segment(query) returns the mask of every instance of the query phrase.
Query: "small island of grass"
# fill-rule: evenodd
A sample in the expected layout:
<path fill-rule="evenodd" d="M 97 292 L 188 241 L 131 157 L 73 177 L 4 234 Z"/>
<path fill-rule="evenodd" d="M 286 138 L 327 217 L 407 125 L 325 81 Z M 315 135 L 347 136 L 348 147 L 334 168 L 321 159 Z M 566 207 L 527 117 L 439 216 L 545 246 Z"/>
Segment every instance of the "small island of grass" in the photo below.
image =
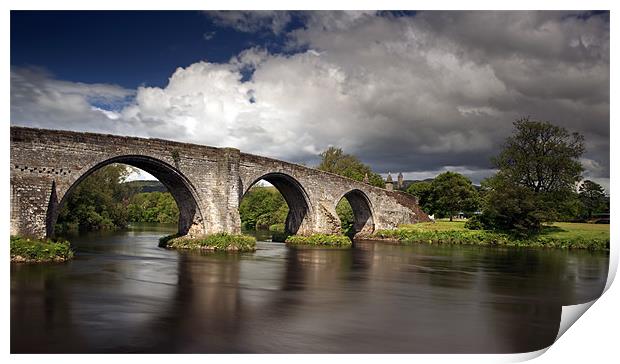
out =
<path fill-rule="evenodd" d="M 42 240 L 17 236 L 10 236 L 10 258 L 12 263 L 37 263 L 60 262 L 64 262 L 73 258 L 74 254 L 70 247 L 69 241 L 53 241 L 48 239 Z"/>
<path fill-rule="evenodd" d="M 256 250 L 256 239 L 250 236 L 238 234 L 217 233 L 196 237 L 180 236 L 176 234 L 163 237 L 160 240 L 159 246 L 165 248 L 198 250 L 236 252 L 252 252 Z"/>
<path fill-rule="evenodd" d="M 344 248 L 352 246 L 352 241 L 347 236 L 336 234 L 313 234 L 308 236 L 298 235 L 293 235 L 288 237 L 285 241 L 287 245 L 294 246 L 311 246 L 334 247 L 344 247 Z"/>
<path fill-rule="evenodd" d="M 488 230 L 470 230 L 465 227 L 465 222 L 438 221 L 433 223 L 424 223 L 404 225 L 394 230 L 380 230 L 375 233 L 374 238 L 393 241 L 406 244 L 413 243 L 474 245 L 520 247 L 583 249 L 604 251 L 609 250 L 609 225 L 578 223 L 556 223 L 544 226 L 540 233 L 529 236 L 517 236 L 507 233 Z"/>

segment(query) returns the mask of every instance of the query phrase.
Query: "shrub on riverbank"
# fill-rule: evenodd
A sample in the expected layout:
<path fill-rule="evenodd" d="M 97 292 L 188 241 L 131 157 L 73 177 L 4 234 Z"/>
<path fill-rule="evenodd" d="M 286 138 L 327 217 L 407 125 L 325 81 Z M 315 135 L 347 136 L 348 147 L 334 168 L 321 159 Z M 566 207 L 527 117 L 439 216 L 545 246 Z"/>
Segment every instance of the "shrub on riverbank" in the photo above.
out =
<path fill-rule="evenodd" d="M 275 242 L 285 242 L 289 235 L 285 230 L 285 224 L 274 224 L 270 226 L 269 225 L 269 230 L 272 236 L 272 241 Z"/>
<path fill-rule="evenodd" d="M 287 245 L 307 245 L 318 246 L 341 247 L 352 247 L 352 241 L 347 236 L 335 234 L 314 234 L 309 236 L 295 235 L 289 236 L 286 240 Z"/>
<path fill-rule="evenodd" d="M 213 251 L 242 252 L 252 252 L 256 250 L 256 239 L 250 236 L 237 234 L 217 233 L 193 238 L 184 236 L 179 236 L 175 234 L 160 238 L 160 247 L 180 249 L 195 249 Z"/>
<path fill-rule="evenodd" d="M 10 250 L 11 262 L 37 263 L 56 262 L 64 262 L 73 258 L 74 254 L 70 247 L 69 241 L 59 241 L 55 242 L 50 240 L 42 240 L 27 238 L 16 236 L 10 236 Z"/>
<path fill-rule="evenodd" d="M 609 234 L 595 234 L 583 228 L 583 234 L 579 234 L 579 230 L 575 228 L 567 230 L 559 226 L 548 226 L 539 234 L 526 237 L 519 237 L 505 233 L 483 230 L 469 230 L 464 228 L 464 223 L 454 223 L 439 222 L 435 223 L 426 223 L 410 225 L 406 225 L 394 230 L 380 230 L 375 233 L 376 238 L 408 243 L 451 244 L 497 246 L 522 247 L 533 247 L 602 250 L 609 250 Z"/>

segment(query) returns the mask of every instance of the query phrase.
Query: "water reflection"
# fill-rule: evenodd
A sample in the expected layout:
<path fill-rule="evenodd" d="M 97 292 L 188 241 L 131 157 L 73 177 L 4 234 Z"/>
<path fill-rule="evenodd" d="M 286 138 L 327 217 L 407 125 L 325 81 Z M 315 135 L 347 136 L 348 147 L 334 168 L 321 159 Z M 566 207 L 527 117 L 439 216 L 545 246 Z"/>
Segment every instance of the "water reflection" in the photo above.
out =
<path fill-rule="evenodd" d="M 77 258 L 69 264 L 48 266 L 17 265 L 11 267 L 11 352 L 136 352 L 259 353 L 436 352 L 519 352 L 535 350 L 550 345 L 557 333 L 562 305 L 582 303 L 600 296 L 606 279 L 608 258 L 606 254 L 577 251 L 511 249 L 421 245 L 403 246 L 367 241 L 356 242 L 354 249 L 290 249 L 279 243 L 259 242 L 257 252 L 242 255 L 182 252 L 157 248 L 157 238 L 175 227 L 137 227 L 132 230 L 114 233 L 88 234 L 73 238 L 78 248 Z"/>

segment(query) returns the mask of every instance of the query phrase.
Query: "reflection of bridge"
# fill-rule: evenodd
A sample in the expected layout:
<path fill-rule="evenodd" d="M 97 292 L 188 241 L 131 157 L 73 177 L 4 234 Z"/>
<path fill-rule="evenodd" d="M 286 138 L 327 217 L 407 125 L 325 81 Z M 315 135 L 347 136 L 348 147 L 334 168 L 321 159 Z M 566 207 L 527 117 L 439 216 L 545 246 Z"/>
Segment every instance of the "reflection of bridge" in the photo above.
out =
<path fill-rule="evenodd" d="M 11 233 L 38 237 L 51 236 L 60 207 L 73 188 L 90 173 L 110 163 L 123 163 L 140 168 L 158 178 L 168 189 L 174 197 L 180 210 L 179 233 L 194 235 L 217 232 L 240 233 L 239 204 L 243 196 L 253 184 L 262 179 L 272 184 L 281 192 L 290 209 L 285 226 L 290 233 L 304 234 L 337 232 L 340 228 L 340 221 L 335 210 L 336 205 L 343 196 L 349 201 L 354 211 L 354 229 L 361 234 L 367 234 L 376 229 L 390 229 L 400 224 L 427 221 L 428 217 L 419 208 L 414 198 L 401 192 L 389 191 L 333 174 L 282 161 L 244 153 L 232 148 L 218 148 L 161 140 L 65 131 L 11 127 Z"/>

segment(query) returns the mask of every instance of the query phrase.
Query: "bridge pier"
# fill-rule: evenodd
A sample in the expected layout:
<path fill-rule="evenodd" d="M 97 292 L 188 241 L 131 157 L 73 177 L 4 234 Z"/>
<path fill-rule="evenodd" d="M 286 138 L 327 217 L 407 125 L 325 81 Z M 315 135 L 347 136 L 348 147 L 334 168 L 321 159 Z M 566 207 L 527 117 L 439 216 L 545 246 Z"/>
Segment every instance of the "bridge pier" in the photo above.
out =
<path fill-rule="evenodd" d="M 11 204 L 10 235 L 19 235 L 38 239 L 47 237 L 48 213 L 51 206 L 52 210 L 57 203 L 55 193 L 53 193 L 55 186 L 52 180 L 40 178 L 21 178 L 20 180 L 11 180 Z"/>

